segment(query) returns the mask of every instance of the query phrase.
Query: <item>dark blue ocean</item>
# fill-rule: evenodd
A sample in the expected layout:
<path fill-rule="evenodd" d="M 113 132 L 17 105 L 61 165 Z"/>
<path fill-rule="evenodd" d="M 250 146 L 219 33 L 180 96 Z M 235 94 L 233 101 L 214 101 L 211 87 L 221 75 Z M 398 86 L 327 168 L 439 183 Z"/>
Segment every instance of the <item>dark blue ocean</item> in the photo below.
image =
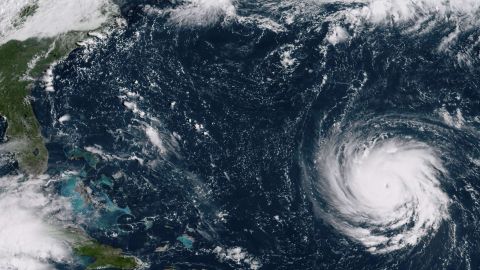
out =
<path fill-rule="evenodd" d="M 75 50 L 54 68 L 54 92 L 46 92 L 40 81 L 34 89 L 34 107 L 49 149 L 49 174 L 59 176 L 55 188 L 57 195 L 70 200 L 78 225 L 100 242 L 111 245 L 139 258 L 149 269 L 480 269 L 480 132 L 480 83 L 478 29 L 460 12 L 437 14 L 418 6 L 419 13 L 407 21 L 388 16 L 380 23 L 361 19 L 361 13 L 344 14 L 369 5 L 362 2 L 268 1 L 145 1 L 121 1 L 120 26 L 111 31 L 106 39 Z M 78 191 L 84 188 L 92 199 L 87 201 Z M 446 36 L 457 34 L 446 46 Z"/>

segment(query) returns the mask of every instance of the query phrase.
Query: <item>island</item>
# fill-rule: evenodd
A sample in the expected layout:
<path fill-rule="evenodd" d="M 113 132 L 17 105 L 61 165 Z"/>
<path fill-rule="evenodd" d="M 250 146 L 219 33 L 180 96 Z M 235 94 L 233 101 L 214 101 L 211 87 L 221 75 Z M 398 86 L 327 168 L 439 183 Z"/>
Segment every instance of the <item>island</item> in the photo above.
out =
<path fill-rule="evenodd" d="M 22 41 L 12 40 L 0 45 L 0 116 L 6 118 L 7 126 L 6 137 L 9 151 L 13 153 L 21 171 L 27 175 L 35 176 L 45 173 L 48 163 L 48 152 L 41 132 L 41 128 L 32 108 L 31 90 L 34 83 L 38 81 L 51 65 L 65 58 L 73 49 L 77 48 L 77 43 L 86 38 L 88 34 L 84 32 L 72 31 L 50 38 L 32 38 Z M 124 255 L 121 249 L 117 249 L 99 243 L 87 236 L 85 232 L 75 231 L 75 233 L 69 232 L 69 237 L 76 240 L 72 242 L 74 252 L 78 256 L 91 258 L 93 262 L 87 265 L 87 269 L 102 269 L 106 268 L 127 269 L 135 269 L 138 265 L 138 260 L 132 256 Z M 22 24 L 26 18 L 34 13 L 37 7 L 33 5 L 23 8 L 16 24 Z"/>

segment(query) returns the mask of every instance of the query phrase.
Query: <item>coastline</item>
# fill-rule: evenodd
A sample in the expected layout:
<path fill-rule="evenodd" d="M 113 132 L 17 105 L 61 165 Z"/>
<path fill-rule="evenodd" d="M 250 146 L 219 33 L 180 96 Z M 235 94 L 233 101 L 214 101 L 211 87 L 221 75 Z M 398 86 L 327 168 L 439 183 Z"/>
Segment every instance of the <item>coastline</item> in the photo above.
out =
<path fill-rule="evenodd" d="M 84 41 L 88 39 L 92 31 L 102 31 L 111 27 L 115 24 L 115 13 L 109 13 L 105 22 L 93 29 L 77 31 L 73 30 L 50 37 L 31 37 L 24 40 L 12 39 L 0 44 L 0 116 L 5 117 L 7 125 L 4 143 L 9 145 L 8 152 L 12 153 L 18 163 L 19 171 L 31 177 L 36 177 L 45 173 L 48 167 L 48 150 L 41 132 L 41 127 L 31 105 L 32 100 L 31 93 L 34 83 L 39 82 L 51 67 L 64 59 Z M 138 267 L 140 261 L 135 257 L 123 254 L 122 250 L 98 243 L 87 235 L 83 230 L 66 230 L 59 228 L 60 232 L 68 238 L 74 254 L 80 257 L 88 257 L 92 259 L 91 263 L 86 265 L 87 269 L 96 269 L 109 267 L 119 269 L 133 269 Z M 21 25 L 38 10 L 38 5 L 34 9 L 27 7 L 29 12 L 22 12 L 19 18 Z"/>

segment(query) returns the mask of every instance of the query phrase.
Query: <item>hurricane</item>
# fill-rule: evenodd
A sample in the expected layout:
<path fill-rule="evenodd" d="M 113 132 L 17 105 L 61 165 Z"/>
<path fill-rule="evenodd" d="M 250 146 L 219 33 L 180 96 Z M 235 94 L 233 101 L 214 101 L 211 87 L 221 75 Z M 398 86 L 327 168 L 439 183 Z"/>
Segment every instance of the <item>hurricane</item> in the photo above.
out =
<path fill-rule="evenodd" d="M 468 216 L 469 211 L 465 211 L 465 197 L 461 193 L 465 184 L 472 193 L 471 184 L 464 180 L 477 177 L 476 161 L 478 132 L 466 123 L 461 110 L 472 110 L 456 106 L 455 103 L 464 101 L 457 87 L 451 92 L 452 100 L 449 105 L 443 104 L 428 116 L 422 114 L 438 94 L 445 95 L 441 89 L 423 89 L 418 85 L 417 74 L 408 73 L 411 65 L 405 62 L 397 66 L 394 59 L 392 65 L 406 71 L 404 78 L 394 77 L 395 82 L 415 78 L 410 86 L 404 88 L 388 83 L 370 84 L 373 74 L 360 73 L 356 83 L 346 86 L 347 90 L 341 101 L 326 110 L 314 109 L 314 115 L 307 122 L 307 130 L 303 138 L 300 156 L 303 185 L 313 206 L 316 217 L 340 233 L 363 246 L 367 252 L 378 255 L 397 254 L 411 250 L 422 250 L 441 238 L 451 251 L 458 249 L 458 208 L 463 209 L 463 219 Z M 457 65 L 470 65 L 474 59 L 469 58 L 468 53 L 477 50 L 477 42 L 461 47 L 457 43 L 467 37 L 473 38 L 479 34 L 471 28 L 477 23 L 473 20 L 478 9 L 477 3 L 466 1 L 445 2 L 441 1 L 370 1 L 365 5 L 343 10 L 331 16 L 335 24 L 326 40 L 335 47 L 361 33 L 369 36 L 372 32 L 401 30 L 402 39 L 431 37 L 439 33 L 432 49 L 441 55 L 453 55 Z M 384 87 L 385 91 L 398 92 L 412 99 L 410 104 L 396 96 L 382 101 L 377 90 Z M 446 24 L 452 24 L 455 30 L 446 35 L 440 31 L 446 27 L 439 18 L 447 18 Z M 467 196 L 476 201 L 477 197 L 475 192 Z M 346 23 L 347 27 L 338 27 L 339 17 L 342 24 Z M 460 169 L 466 164 L 474 164 L 466 169 Z M 329 87 L 322 87 L 323 91 L 330 91 Z M 409 59 L 405 54 L 398 59 Z M 324 100 L 328 98 L 320 93 Z"/>
<path fill-rule="evenodd" d="M 0 268 L 93 269 L 202 269 L 461 270 L 480 269 L 480 6 L 479 0 L 105 0 L 99 1 L 7 0 L 0 10 L 0 207 L 5 217 L 0 219 Z"/>
<path fill-rule="evenodd" d="M 342 132 L 334 132 L 316 147 L 320 149 L 314 157 L 315 171 L 316 175 L 310 184 L 318 198 L 324 202 L 325 207 L 318 206 L 319 215 L 344 234 L 361 243 L 372 253 L 384 253 L 414 245 L 423 238 L 435 232 L 443 221 L 448 219 L 449 197 L 442 189 L 441 183 L 448 180 L 448 174 L 440 158 L 441 150 L 408 136 L 403 136 L 388 130 L 372 132 L 363 130 L 368 127 L 381 129 L 379 124 L 374 125 L 368 123 L 356 123 Z"/>

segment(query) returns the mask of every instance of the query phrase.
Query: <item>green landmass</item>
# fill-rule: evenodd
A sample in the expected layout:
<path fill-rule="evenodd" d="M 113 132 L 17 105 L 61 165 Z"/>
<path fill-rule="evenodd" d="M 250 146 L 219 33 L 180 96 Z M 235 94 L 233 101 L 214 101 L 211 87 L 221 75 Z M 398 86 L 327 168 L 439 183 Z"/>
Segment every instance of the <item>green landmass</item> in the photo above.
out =
<path fill-rule="evenodd" d="M 126 269 L 133 269 L 138 266 L 135 257 L 127 256 L 123 255 L 121 249 L 116 249 L 109 246 L 103 245 L 96 242 L 91 241 L 75 248 L 75 252 L 81 256 L 86 256 L 94 259 L 93 263 L 88 266 L 87 269 L 101 269 L 105 268 Z"/>
<path fill-rule="evenodd" d="M 77 32 L 71 32 L 54 38 L 37 39 L 33 38 L 25 41 L 10 41 L 0 46 L 0 115 L 6 117 L 8 126 L 6 134 L 7 138 L 14 146 L 14 153 L 21 170 L 31 175 L 37 175 L 46 171 L 48 159 L 48 152 L 37 120 L 30 102 L 31 87 L 33 82 L 41 76 L 50 65 L 66 56 L 76 47 L 76 43 L 85 38 L 87 33 Z M 105 268 L 130 269 L 137 267 L 137 261 L 135 257 L 123 255 L 122 250 L 98 243 L 81 232 L 75 231 L 65 232 L 73 242 L 74 249 L 77 255 L 91 258 L 94 262 L 86 269 L 101 269 Z M 17 23 L 21 24 L 26 18 L 34 14 L 38 6 L 34 4 L 21 9 Z M 94 169 L 98 160 L 94 157 L 75 150 L 70 153 L 70 158 L 84 158 Z"/>
<path fill-rule="evenodd" d="M 25 41 L 19 41 L 13 40 L 0 46 L 0 115 L 7 118 L 8 127 L 6 135 L 15 145 L 15 155 L 21 170 L 31 175 L 41 174 L 46 170 L 48 158 L 48 152 L 45 146 L 43 138 L 40 131 L 40 126 L 35 116 L 29 99 L 31 90 L 32 78 L 38 78 L 51 64 L 67 55 L 86 34 L 80 33 L 72 32 L 55 38 L 45 39 L 29 39 Z"/>

